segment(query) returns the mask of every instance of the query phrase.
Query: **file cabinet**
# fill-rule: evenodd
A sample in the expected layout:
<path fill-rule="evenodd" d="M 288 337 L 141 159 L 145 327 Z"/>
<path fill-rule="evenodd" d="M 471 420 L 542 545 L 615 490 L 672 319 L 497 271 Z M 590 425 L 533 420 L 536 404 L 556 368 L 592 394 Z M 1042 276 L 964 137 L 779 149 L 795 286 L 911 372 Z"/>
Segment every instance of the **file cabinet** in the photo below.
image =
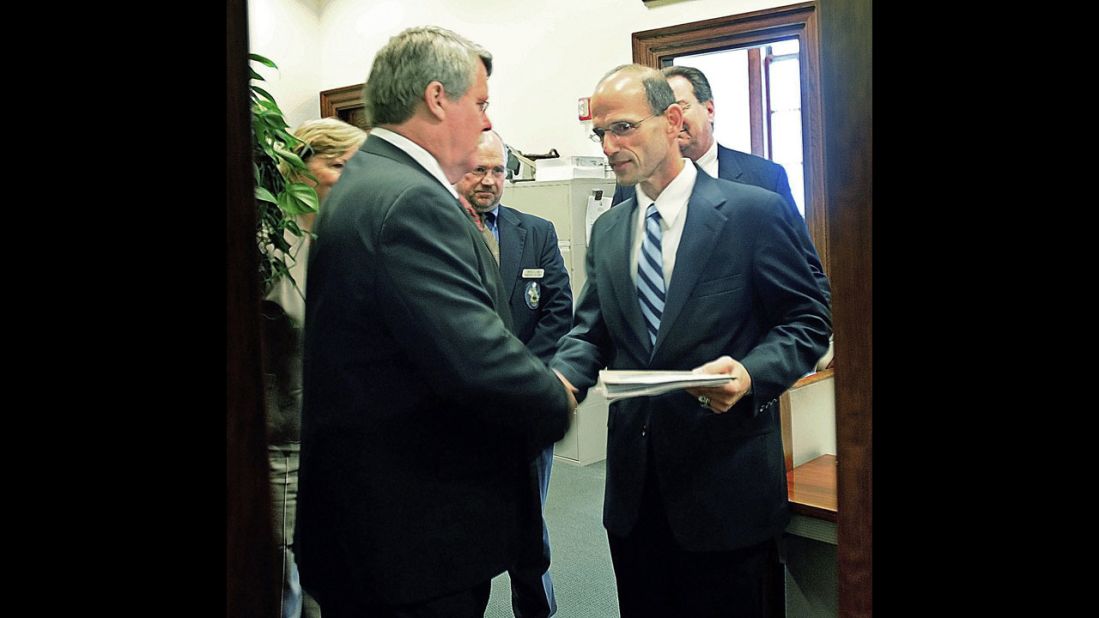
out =
<path fill-rule="evenodd" d="M 555 227 L 564 263 L 569 273 L 574 301 L 578 298 L 586 278 L 584 263 L 586 256 L 588 225 L 588 198 L 598 191 L 608 198 L 613 195 L 615 184 L 614 179 L 586 178 L 576 178 L 569 180 L 522 182 L 506 185 L 501 203 L 516 209 L 551 221 Z M 590 389 L 587 397 L 575 411 L 568 432 L 554 447 L 555 459 L 575 465 L 585 465 L 606 459 L 608 404 L 603 396 Z"/>

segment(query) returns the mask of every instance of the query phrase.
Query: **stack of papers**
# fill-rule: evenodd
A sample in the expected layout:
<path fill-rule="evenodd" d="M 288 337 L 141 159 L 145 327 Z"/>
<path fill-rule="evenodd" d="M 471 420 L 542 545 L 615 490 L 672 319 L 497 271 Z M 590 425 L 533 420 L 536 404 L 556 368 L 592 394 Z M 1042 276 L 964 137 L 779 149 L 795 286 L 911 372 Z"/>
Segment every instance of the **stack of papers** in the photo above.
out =
<path fill-rule="evenodd" d="M 657 395 L 676 390 L 699 387 L 720 387 L 734 380 L 733 376 L 695 373 L 688 371 L 622 371 L 604 370 L 599 372 L 599 378 L 595 387 L 609 402 L 632 397 Z"/>

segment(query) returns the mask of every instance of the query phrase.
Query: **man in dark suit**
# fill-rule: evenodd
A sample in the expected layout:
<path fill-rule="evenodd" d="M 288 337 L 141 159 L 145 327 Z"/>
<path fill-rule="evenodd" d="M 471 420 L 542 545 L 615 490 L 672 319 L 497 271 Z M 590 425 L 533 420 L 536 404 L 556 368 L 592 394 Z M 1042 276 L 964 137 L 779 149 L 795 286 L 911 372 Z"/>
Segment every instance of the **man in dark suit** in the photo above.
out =
<path fill-rule="evenodd" d="M 681 154 L 693 161 L 710 176 L 761 187 L 779 193 L 788 207 L 787 212 L 802 244 L 802 252 L 826 300 L 830 304 L 830 285 L 804 220 L 793 197 L 785 170 L 782 166 L 762 157 L 728 148 L 717 143 L 713 130 L 715 108 L 710 85 L 704 73 L 696 68 L 677 65 L 666 67 L 662 70 L 683 110 L 683 125 L 678 142 Z M 633 188 L 618 185 L 611 204 L 617 204 L 633 196 Z"/>
<path fill-rule="evenodd" d="M 422 26 L 397 34 L 378 52 L 364 89 L 366 108 L 375 129 L 350 161 L 318 217 L 308 269 L 300 489 L 295 547 L 303 585 L 317 599 L 326 618 L 358 616 L 482 616 L 487 603 L 491 579 L 516 561 L 522 532 L 540 515 L 529 464 L 535 454 L 564 436 L 575 401 L 559 379 L 510 332 L 511 317 L 497 265 L 470 209 L 467 213 L 452 186 L 465 172 L 480 134 L 492 126 L 485 113 L 492 56 L 485 49 L 446 29 Z"/>
<path fill-rule="evenodd" d="M 475 155 L 474 166 L 454 187 L 464 196 L 495 236 L 500 248 L 500 271 L 504 286 L 504 296 L 509 299 L 515 334 L 537 356 L 548 364 L 556 350 L 556 342 L 568 332 L 572 322 L 573 308 L 568 272 L 564 264 L 553 224 L 549 221 L 502 205 L 507 159 L 503 141 L 493 130 L 483 133 Z M 546 618 L 555 614 L 557 607 L 549 572 L 550 556 L 548 533 L 544 520 L 540 518 L 525 536 L 519 561 L 508 570 L 511 583 L 513 612 L 517 618 Z M 532 471 L 537 476 L 541 508 L 544 509 L 553 458 L 553 445 L 549 445 L 532 461 Z"/>
<path fill-rule="evenodd" d="M 806 262 L 782 199 L 775 192 L 710 177 L 680 155 L 677 144 L 684 114 L 665 78 L 656 69 L 628 64 L 612 71 L 599 82 L 591 99 L 594 131 L 621 185 L 636 187 L 634 196 L 600 216 L 593 225 L 586 261 L 587 282 L 578 300 L 573 326 L 550 365 L 583 392 L 594 384 L 599 370 L 693 370 L 732 377 L 726 385 L 616 401 L 610 404 L 604 515 L 623 618 L 655 616 L 763 616 L 764 576 L 789 517 L 777 398 L 809 369 L 827 346 L 831 325 L 829 308 Z"/>

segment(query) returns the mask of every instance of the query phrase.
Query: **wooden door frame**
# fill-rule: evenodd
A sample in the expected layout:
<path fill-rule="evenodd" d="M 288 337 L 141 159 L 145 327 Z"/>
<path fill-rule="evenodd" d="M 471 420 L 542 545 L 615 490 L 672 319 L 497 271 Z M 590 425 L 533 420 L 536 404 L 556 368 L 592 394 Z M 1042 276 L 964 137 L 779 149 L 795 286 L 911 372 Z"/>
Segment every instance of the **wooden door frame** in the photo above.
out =
<path fill-rule="evenodd" d="M 322 117 L 342 117 L 341 112 L 364 107 L 362 92 L 364 84 L 361 83 L 327 90 L 320 92 L 320 111 Z"/>
<path fill-rule="evenodd" d="M 804 161 L 814 167 L 807 174 L 806 220 L 832 284 L 837 438 L 838 548 L 839 614 L 843 616 L 871 616 L 873 607 L 872 474 L 872 193 L 871 0 L 832 0 L 822 3 L 811 2 L 650 30 L 633 34 L 633 58 L 638 63 L 660 69 L 662 58 L 741 47 L 795 34 L 802 40 L 803 128 L 807 143 Z"/>

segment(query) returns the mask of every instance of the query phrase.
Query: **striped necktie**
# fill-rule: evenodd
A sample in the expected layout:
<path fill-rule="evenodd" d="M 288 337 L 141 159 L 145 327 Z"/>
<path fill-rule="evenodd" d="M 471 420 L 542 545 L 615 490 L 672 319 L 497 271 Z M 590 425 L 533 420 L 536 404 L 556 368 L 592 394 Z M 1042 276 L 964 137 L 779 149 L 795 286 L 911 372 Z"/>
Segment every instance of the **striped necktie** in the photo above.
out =
<path fill-rule="evenodd" d="M 644 235 L 638 260 L 637 287 L 641 310 L 646 323 L 651 342 L 654 347 L 665 302 L 665 286 L 662 265 L 661 235 L 660 215 L 654 203 L 647 208 Z"/>

